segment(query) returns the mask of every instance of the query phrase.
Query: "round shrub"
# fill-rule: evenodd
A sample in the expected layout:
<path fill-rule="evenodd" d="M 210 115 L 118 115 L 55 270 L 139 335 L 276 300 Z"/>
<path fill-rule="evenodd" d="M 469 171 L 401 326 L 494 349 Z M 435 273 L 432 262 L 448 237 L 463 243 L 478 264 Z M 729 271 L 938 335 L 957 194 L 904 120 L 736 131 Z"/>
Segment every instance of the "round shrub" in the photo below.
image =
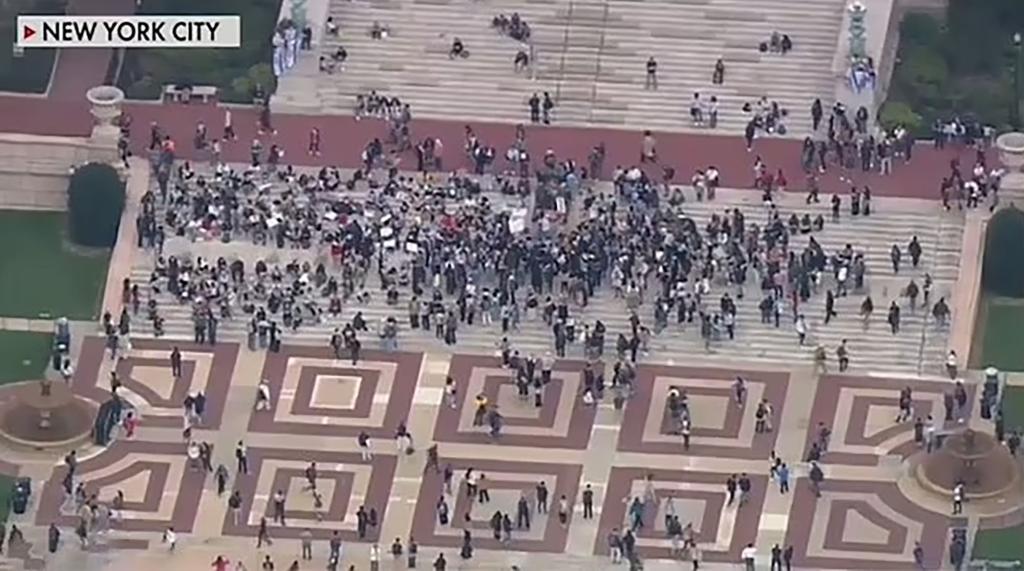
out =
<path fill-rule="evenodd" d="M 1024 258 L 1024 213 L 1014 206 L 999 210 L 990 221 L 986 232 L 982 282 L 985 291 L 1002 296 L 1019 298 L 1024 296 L 1024 266 L 1021 262 Z"/>
<path fill-rule="evenodd" d="M 108 164 L 98 163 L 89 163 L 77 169 L 71 177 L 68 191 L 69 233 L 72 242 L 83 246 L 108 248 L 113 247 L 117 239 L 118 229 L 125 202 L 125 185 L 114 168 Z"/>
<path fill-rule="evenodd" d="M 901 126 L 910 131 L 916 133 L 920 131 L 924 126 L 923 118 L 912 109 L 908 104 L 900 102 L 890 101 L 883 105 L 880 115 L 880 121 L 885 128 L 890 129 L 897 126 Z"/>

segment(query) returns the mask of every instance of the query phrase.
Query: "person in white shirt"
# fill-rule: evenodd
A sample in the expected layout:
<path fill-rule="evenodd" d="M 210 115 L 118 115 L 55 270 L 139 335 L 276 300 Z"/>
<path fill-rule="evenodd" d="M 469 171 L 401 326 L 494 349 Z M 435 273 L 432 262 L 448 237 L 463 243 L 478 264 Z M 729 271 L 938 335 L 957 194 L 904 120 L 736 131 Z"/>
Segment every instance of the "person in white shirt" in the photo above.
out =
<path fill-rule="evenodd" d="M 163 538 L 163 542 L 168 545 L 168 549 L 173 552 L 175 549 L 177 538 L 176 532 L 175 532 L 173 527 L 169 527 L 164 531 Z"/>
<path fill-rule="evenodd" d="M 258 385 L 255 409 L 258 411 L 268 411 L 271 409 L 270 396 L 270 390 L 269 383 L 266 379 L 262 379 Z"/>
<path fill-rule="evenodd" d="M 754 571 L 755 567 L 756 553 L 756 549 L 752 543 L 750 543 L 741 551 L 741 557 L 746 571 Z"/>

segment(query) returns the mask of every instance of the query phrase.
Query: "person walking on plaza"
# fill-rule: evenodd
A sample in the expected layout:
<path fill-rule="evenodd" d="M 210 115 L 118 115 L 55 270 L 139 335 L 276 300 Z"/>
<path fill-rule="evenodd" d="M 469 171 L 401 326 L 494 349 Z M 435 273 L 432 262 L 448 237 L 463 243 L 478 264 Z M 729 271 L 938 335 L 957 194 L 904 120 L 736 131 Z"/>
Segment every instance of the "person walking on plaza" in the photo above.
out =
<path fill-rule="evenodd" d="M 170 361 L 172 376 L 175 381 L 181 380 L 182 374 L 182 355 L 177 346 L 174 346 L 170 355 Z"/>
<path fill-rule="evenodd" d="M 272 541 L 269 535 L 268 523 L 266 517 L 261 517 L 260 520 L 257 533 L 257 549 L 261 548 L 263 544 L 272 545 Z"/>
<path fill-rule="evenodd" d="M 582 493 L 583 519 L 592 519 L 594 514 L 593 510 L 594 494 L 591 484 L 587 483 Z"/>
<path fill-rule="evenodd" d="M 963 482 L 958 482 L 954 487 L 952 495 L 952 515 L 961 515 L 963 511 L 963 504 L 965 497 L 965 487 Z"/>
<path fill-rule="evenodd" d="M 372 460 L 371 444 L 369 434 L 365 431 L 361 431 L 357 436 L 357 444 L 360 451 L 362 462 L 368 462 Z"/>
<path fill-rule="evenodd" d="M 775 543 L 771 550 L 771 554 L 770 571 L 782 571 L 783 567 L 782 562 L 782 549 L 779 544 Z"/>
<path fill-rule="evenodd" d="M 309 528 L 305 528 L 300 534 L 301 550 L 301 558 L 304 560 L 312 560 L 313 556 L 312 546 L 313 540 L 313 534 Z"/>
<path fill-rule="evenodd" d="M 784 462 L 779 465 L 776 471 L 776 477 L 778 484 L 780 494 L 785 494 L 789 492 L 790 471 L 787 464 Z"/>
<path fill-rule="evenodd" d="M 162 541 L 168 546 L 168 551 L 174 552 L 177 542 L 177 535 L 173 527 L 169 527 L 164 530 Z"/>
<path fill-rule="evenodd" d="M 744 565 L 745 571 L 755 571 L 756 557 L 757 553 L 753 543 L 748 543 L 747 546 L 742 549 L 741 554 L 741 559 Z"/>
<path fill-rule="evenodd" d="M 247 448 L 242 440 L 239 440 L 236 446 L 235 453 L 237 465 L 237 471 L 239 475 L 248 474 L 248 465 Z"/>
<path fill-rule="evenodd" d="M 727 505 L 730 506 L 735 502 L 737 489 L 738 487 L 738 482 L 736 474 L 733 474 L 727 478 L 726 483 L 727 501 Z"/>
<path fill-rule="evenodd" d="M 808 477 L 812 490 L 817 498 L 821 498 L 821 485 L 825 478 L 824 472 L 816 461 L 811 463 Z"/>

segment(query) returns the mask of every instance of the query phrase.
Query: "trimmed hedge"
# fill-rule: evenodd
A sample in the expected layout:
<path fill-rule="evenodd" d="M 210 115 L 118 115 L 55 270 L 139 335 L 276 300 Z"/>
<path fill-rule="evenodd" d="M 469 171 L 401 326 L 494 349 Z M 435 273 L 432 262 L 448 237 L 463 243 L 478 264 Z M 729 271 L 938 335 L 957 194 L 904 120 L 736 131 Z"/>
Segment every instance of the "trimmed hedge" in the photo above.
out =
<path fill-rule="evenodd" d="M 71 177 L 68 191 L 69 233 L 71 240 L 77 244 L 90 247 L 112 248 L 116 242 L 119 225 L 126 198 L 125 186 L 117 172 L 111 165 L 100 163 L 89 163 L 77 169 Z"/>
<path fill-rule="evenodd" d="M 986 235 L 982 280 L 984 290 L 997 295 L 1016 298 L 1024 298 L 1024 266 L 1021 262 L 1024 258 L 1024 213 L 1014 206 L 999 210 L 990 220 Z"/>

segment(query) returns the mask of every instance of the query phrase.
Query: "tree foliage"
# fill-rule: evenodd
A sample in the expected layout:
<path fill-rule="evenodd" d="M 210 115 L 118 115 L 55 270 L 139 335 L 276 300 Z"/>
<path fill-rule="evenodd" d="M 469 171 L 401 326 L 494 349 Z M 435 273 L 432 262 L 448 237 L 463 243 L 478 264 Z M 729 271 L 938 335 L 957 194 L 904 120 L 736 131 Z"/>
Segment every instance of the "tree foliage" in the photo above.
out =
<path fill-rule="evenodd" d="M 1024 32 L 1024 2 L 1017 0 L 950 0 L 944 20 L 928 13 L 908 13 L 902 21 L 900 28 L 900 45 L 895 69 L 889 90 L 889 103 L 901 103 L 910 107 L 921 119 L 920 134 L 929 135 L 931 126 L 936 119 L 948 120 L 955 115 L 976 118 L 984 123 L 1003 129 L 1007 124 L 1014 95 L 1013 78 L 1017 55 L 1012 39 L 1015 32 Z"/>
<path fill-rule="evenodd" d="M 72 242 L 83 246 L 107 248 L 113 247 L 116 242 L 120 220 L 125 204 L 125 186 L 116 170 L 108 164 L 100 163 L 89 163 L 77 169 L 72 175 L 68 189 L 69 233 Z"/>
<path fill-rule="evenodd" d="M 242 46 L 237 49 L 150 49 L 128 50 L 119 83 L 130 98 L 155 99 L 160 97 L 162 87 L 167 84 L 213 85 L 220 89 L 220 99 L 227 102 L 252 103 L 251 87 L 258 81 L 267 93 L 272 93 L 277 85 L 269 64 L 272 56 L 271 40 L 279 15 L 281 0 L 164 0 L 144 0 L 141 13 L 169 15 L 237 14 L 241 16 L 242 30 Z"/>

